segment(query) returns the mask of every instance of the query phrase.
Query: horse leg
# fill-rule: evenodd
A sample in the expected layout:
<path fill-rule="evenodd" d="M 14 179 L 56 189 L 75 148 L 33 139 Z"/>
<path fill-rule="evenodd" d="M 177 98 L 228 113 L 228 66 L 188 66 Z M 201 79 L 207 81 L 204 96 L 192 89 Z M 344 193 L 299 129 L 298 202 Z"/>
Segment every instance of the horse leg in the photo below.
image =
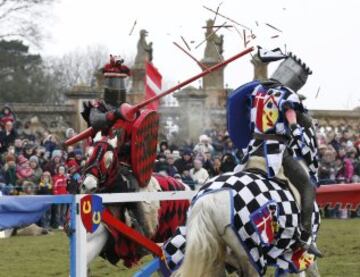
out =
<path fill-rule="evenodd" d="M 225 191 L 221 191 L 214 194 L 216 205 L 216 213 L 214 213 L 213 218 L 217 225 L 218 231 L 221 237 L 229 248 L 232 250 L 227 256 L 226 260 L 233 266 L 238 269 L 239 276 L 246 277 L 255 277 L 260 276 L 250 262 L 249 258 L 246 252 L 243 248 L 239 240 L 234 231 L 231 227 L 230 209 L 231 209 L 230 201 L 231 201 L 229 192 Z"/>
<path fill-rule="evenodd" d="M 187 223 L 187 228 L 186 245 L 184 261 L 180 268 L 174 275 L 180 277 L 197 276 L 201 277 L 206 276 L 215 276 L 219 272 L 219 268 L 224 265 L 225 253 L 225 247 L 224 243 L 220 237 L 218 230 L 218 225 L 224 221 L 218 222 L 213 218 L 219 208 L 216 203 L 214 195 L 218 193 L 212 193 L 197 200 L 191 210 Z M 225 229 L 224 225 L 221 229 Z M 228 191 L 226 196 L 229 196 Z M 229 208 L 228 211 L 228 218 L 229 216 Z"/>
<path fill-rule="evenodd" d="M 108 239 L 109 234 L 106 228 L 101 224 L 100 224 L 95 232 L 87 235 L 87 265 L 89 266 L 90 263 L 99 255 L 101 251 L 104 247 Z"/>

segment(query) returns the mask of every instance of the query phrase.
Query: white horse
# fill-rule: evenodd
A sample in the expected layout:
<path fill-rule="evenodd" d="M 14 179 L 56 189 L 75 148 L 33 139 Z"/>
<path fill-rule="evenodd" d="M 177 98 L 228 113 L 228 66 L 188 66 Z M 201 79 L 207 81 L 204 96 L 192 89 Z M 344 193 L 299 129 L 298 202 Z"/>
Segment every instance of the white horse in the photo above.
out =
<path fill-rule="evenodd" d="M 291 246 L 296 242 L 293 238 L 298 230 L 296 226 L 299 219 L 299 210 L 300 196 L 294 187 L 288 181 L 293 193 L 260 175 L 247 170 L 255 168 L 265 170 L 265 159 L 258 157 L 251 157 L 244 172 L 228 173 L 214 178 L 201 190 L 202 194 L 196 195 L 189 213 L 186 228 L 186 246 L 183 260 L 179 269 L 173 275 L 177 277 L 198 276 L 221 276 L 225 275 L 224 266 L 228 263 L 238 270 L 240 276 L 259 276 L 259 271 L 254 268 L 260 265 L 265 256 L 272 256 L 275 261 L 287 262 L 286 258 L 290 258 L 293 253 Z M 278 216 L 276 220 L 261 222 L 265 224 L 278 224 L 281 235 L 271 241 L 266 241 L 267 237 L 266 229 L 257 235 L 250 230 L 254 225 L 249 218 L 255 212 L 251 205 L 245 204 L 234 217 L 234 206 L 239 205 L 236 201 L 247 203 L 255 198 L 251 192 L 258 191 L 257 202 L 261 204 L 272 200 L 276 203 Z M 282 201 L 274 190 L 282 190 L 281 195 L 293 203 L 296 201 L 295 213 L 290 218 L 293 224 L 289 224 L 285 222 L 289 214 L 284 214 Z M 244 229 L 234 229 L 234 219 L 236 215 Z M 313 229 L 315 237 L 320 222 L 315 223 Z M 287 180 L 281 171 L 277 177 L 281 180 Z M 249 239 L 255 247 L 249 249 L 249 244 L 243 244 Z M 314 215 L 319 219 L 318 209 L 315 202 L 315 210 Z M 268 248 L 264 249 L 263 239 Z M 234 192 L 236 186 L 240 187 L 238 191 Z M 233 197 L 237 193 L 237 200 Z"/>

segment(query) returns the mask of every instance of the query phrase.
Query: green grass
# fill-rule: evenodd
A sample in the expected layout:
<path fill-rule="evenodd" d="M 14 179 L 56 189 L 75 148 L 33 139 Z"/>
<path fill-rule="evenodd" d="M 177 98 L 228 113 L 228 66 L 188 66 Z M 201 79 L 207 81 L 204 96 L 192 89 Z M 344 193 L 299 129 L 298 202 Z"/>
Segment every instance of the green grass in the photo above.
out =
<path fill-rule="evenodd" d="M 0 276 L 8 277 L 49 276 L 68 276 L 69 272 L 68 245 L 68 240 L 64 233 L 59 231 L 52 235 L 37 237 L 12 237 L 8 239 L 0 239 Z M 323 220 L 319 237 L 319 247 L 326 256 L 318 261 L 321 275 L 328 277 L 356 277 L 360 276 L 360 219 L 338 220 Z M 109 276 L 131 276 L 137 269 L 128 270 L 121 265 L 115 267 L 98 257 L 91 267 L 92 277 Z M 149 256 L 142 260 L 142 264 L 146 263 L 150 260 Z M 270 271 L 267 276 L 271 276 Z"/>

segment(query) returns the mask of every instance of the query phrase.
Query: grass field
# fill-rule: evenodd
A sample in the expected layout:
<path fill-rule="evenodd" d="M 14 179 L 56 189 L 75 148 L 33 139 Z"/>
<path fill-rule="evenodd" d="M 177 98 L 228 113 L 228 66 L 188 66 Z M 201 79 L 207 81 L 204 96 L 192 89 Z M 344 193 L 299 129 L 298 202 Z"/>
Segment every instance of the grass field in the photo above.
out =
<path fill-rule="evenodd" d="M 65 234 L 59 231 L 51 235 L 36 237 L 12 237 L 8 239 L 0 239 L 0 277 L 61 276 L 68 276 L 69 265 L 68 252 L 68 242 Z M 322 222 L 319 239 L 319 246 L 325 255 L 325 257 L 319 261 L 320 272 L 322 276 L 331 277 L 360 277 L 360 219 L 338 220 L 333 220 L 327 219 Z M 91 266 L 92 276 L 96 277 L 105 276 L 120 276 L 122 277 L 131 276 L 137 269 L 128 270 L 121 266 L 115 267 L 99 258 Z M 141 263 L 145 263 L 149 261 L 151 257 L 146 257 Z"/>

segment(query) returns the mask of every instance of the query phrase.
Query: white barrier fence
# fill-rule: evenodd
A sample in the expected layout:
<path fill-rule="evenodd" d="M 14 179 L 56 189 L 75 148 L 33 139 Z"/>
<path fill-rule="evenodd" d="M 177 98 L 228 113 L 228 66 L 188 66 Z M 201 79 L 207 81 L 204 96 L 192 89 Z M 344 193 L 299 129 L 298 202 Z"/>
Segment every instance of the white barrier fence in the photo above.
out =
<path fill-rule="evenodd" d="M 78 195 L 63 195 L 53 196 L 47 195 L 39 196 L 41 195 L 27 196 L 4 196 L 0 197 L 0 207 L 7 202 L 20 201 L 23 203 L 27 203 L 23 201 L 40 201 L 46 199 L 47 204 L 70 204 L 70 227 L 73 232 L 70 236 L 70 277 L 87 277 L 87 232 L 82 222 L 80 210 L 80 200 L 87 195 L 76 194 Z M 147 201 L 145 202 L 168 200 L 179 200 L 190 199 L 195 195 L 196 191 L 172 191 L 170 192 L 146 192 L 124 193 L 119 193 L 97 194 L 97 196 L 102 197 L 102 204 L 113 203 L 136 202 Z"/>
<path fill-rule="evenodd" d="M 87 246 L 86 231 L 81 219 L 80 210 L 80 203 L 81 199 L 85 195 L 75 195 L 74 204 L 72 207 L 71 220 L 71 227 L 75 231 L 71 238 L 71 277 L 83 277 L 87 276 Z M 191 199 L 195 195 L 196 191 L 174 191 L 170 192 L 147 192 L 125 193 L 97 194 L 101 197 L 104 204 L 109 203 L 137 202 L 144 201 L 150 202 L 150 201 L 173 200 L 178 200 Z"/>

